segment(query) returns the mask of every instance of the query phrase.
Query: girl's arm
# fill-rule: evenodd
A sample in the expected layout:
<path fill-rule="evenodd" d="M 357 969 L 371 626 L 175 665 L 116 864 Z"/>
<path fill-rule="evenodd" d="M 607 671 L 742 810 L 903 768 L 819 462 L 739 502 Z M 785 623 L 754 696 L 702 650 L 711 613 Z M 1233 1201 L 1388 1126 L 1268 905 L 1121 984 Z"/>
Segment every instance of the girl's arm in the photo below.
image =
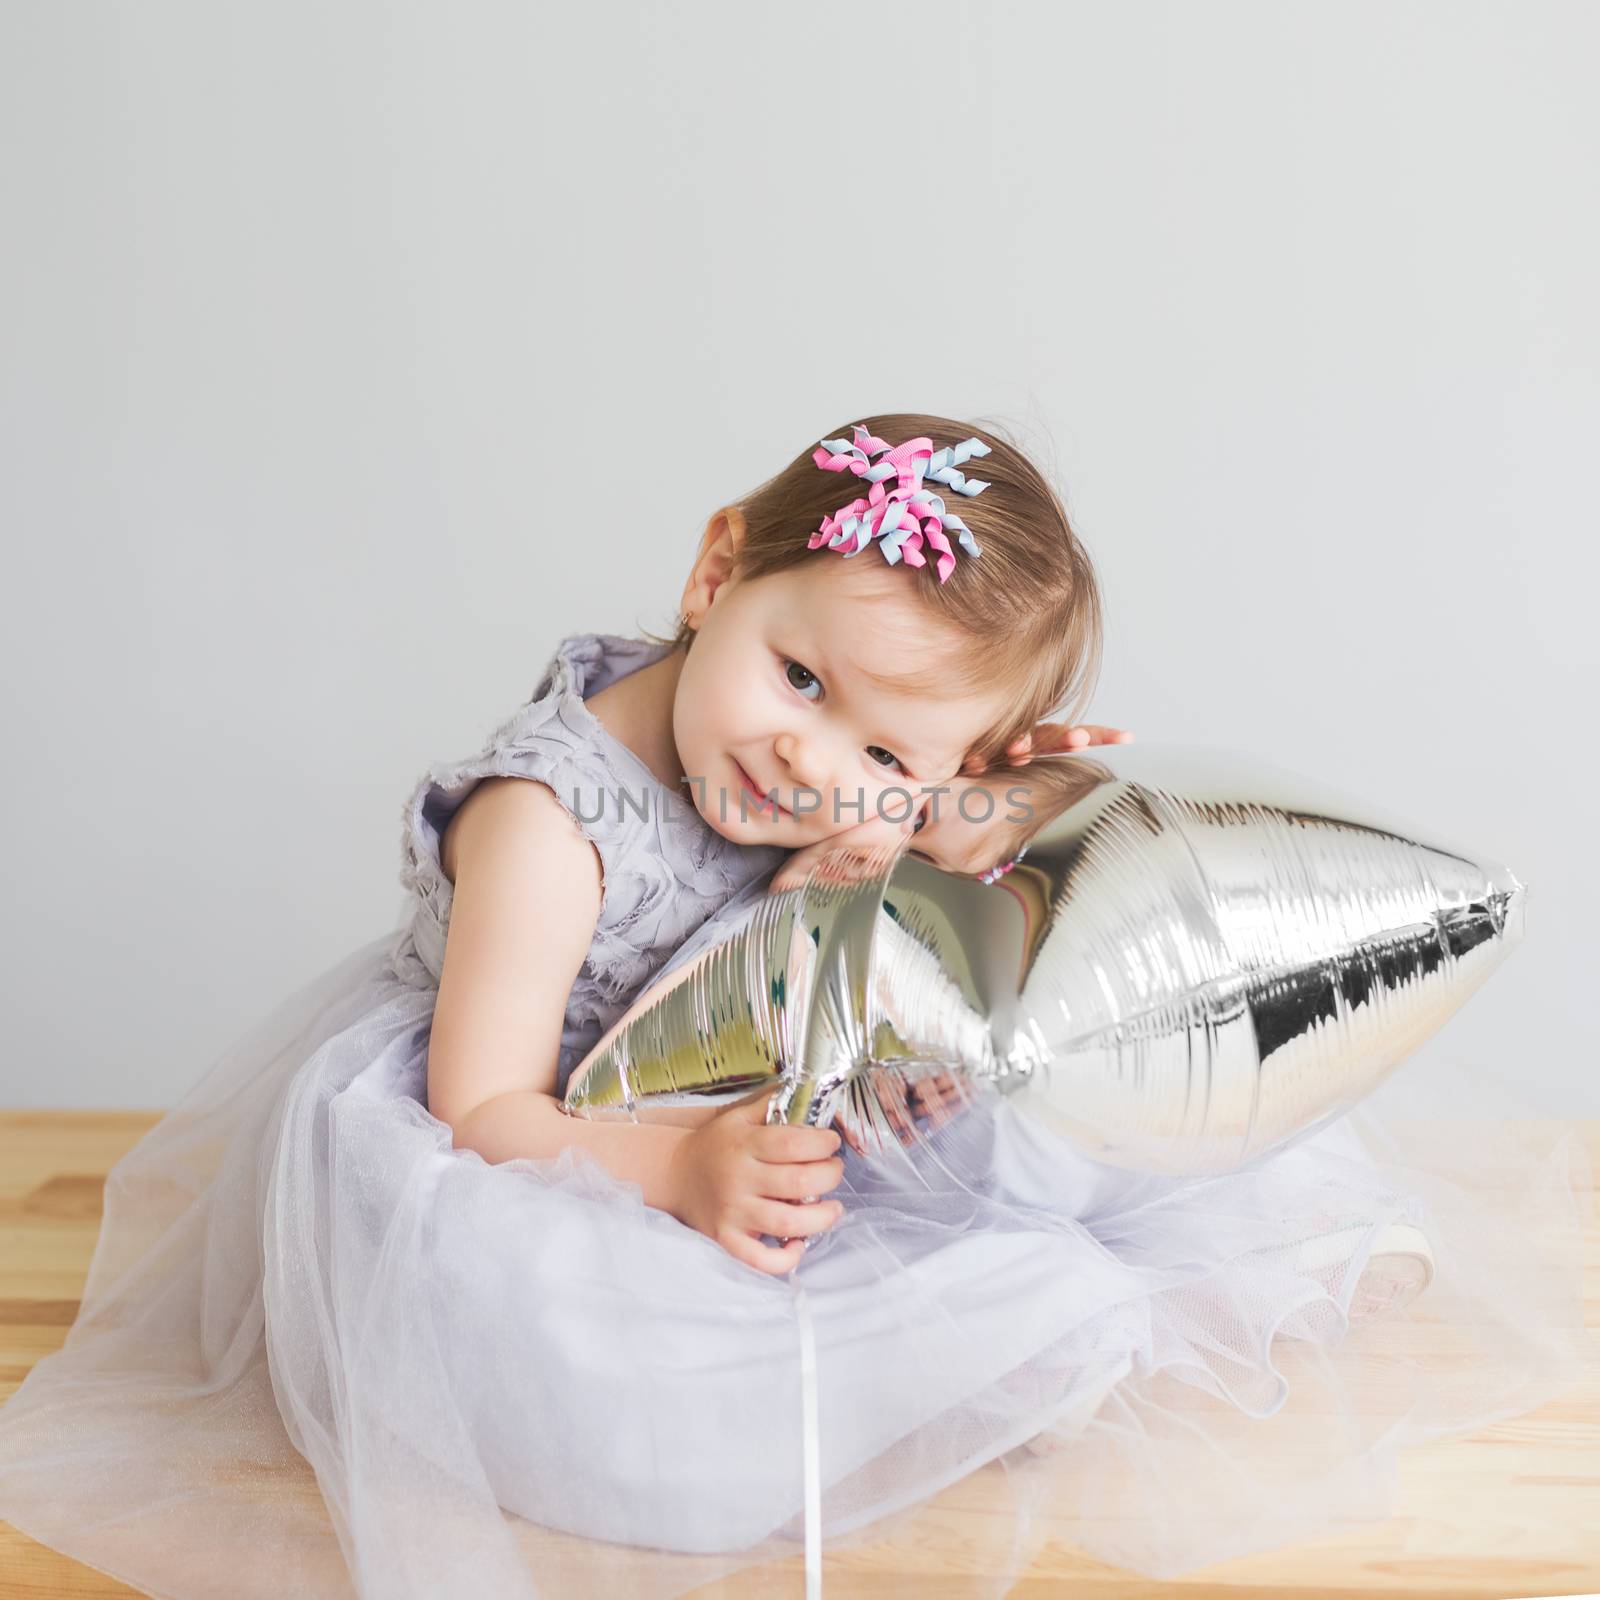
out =
<path fill-rule="evenodd" d="M 562 1113 L 555 1092 L 566 1001 L 592 940 L 601 907 L 602 868 L 598 854 L 545 784 L 524 778 L 487 778 L 477 785 L 452 819 L 446 832 L 441 860 L 454 888 L 445 955 L 428 1052 L 427 1087 L 429 1112 L 452 1128 L 454 1146 L 472 1149 L 492 1164 L 518 1157 L 553 1158 L 566 1146 L 579 1143 L 613 1175 L 640 1185 L 645 1203 L 676 1214 L 680 1198 L 670 1162 L 688 1129 L 676 1126 L 591 1122 Z"/>

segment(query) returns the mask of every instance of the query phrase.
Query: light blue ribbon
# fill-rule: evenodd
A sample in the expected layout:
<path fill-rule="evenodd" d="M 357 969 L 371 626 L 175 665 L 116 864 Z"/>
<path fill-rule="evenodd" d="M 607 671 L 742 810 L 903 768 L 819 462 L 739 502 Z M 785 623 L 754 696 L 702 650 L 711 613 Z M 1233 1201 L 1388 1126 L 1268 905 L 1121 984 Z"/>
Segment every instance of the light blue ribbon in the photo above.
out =
<path fill-rule="evenodd" d="M 910 497 L 891 498 L 885 506 L 877 533 L 880 551 L 891 565 L 903 560 L 902 543 L 919 530 L 919 520 L 936 515 L 944 530 L 955 533 L 957 543 L 969 556 L 978 557 L 983 553 L 963 519 L 946 511 L 943 498 L 922 486 L 928 478 L 970 497 L 989 487 L 989 481 L 967 478 L 958 467 L 968 459 L 990 454 L 992 449 L 976 436 L 933 452 Z M 872 465 L 868 452 L 854 441 L 822 439 L 818 443 L 832 454 L 860 461 L 864 469 L 858 476 L 873 484 L 898 475 L 895 465 L 884 460 Z M 842 551 L 846 559 L 858 554 L 874 539 L 868 519 L 854 515 L 844 518 L 828 542 L 828 548 Z M 857 434 L 870 436 L 867 430 L 858 426 Z M 878 455 L 896 448 L 886 444 Z M 924 548 L 931 547 L 924 534 Z"/>

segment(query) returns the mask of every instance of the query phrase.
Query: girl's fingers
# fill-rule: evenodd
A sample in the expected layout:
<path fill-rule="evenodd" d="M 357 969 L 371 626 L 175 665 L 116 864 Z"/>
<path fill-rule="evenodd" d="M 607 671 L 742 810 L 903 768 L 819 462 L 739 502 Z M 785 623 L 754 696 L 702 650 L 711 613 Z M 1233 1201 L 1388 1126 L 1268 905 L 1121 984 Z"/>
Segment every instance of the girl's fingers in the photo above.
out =
<path fill-rule="evenodd" d="M 1134 741 L 1132 732 L 1108 725 L 1094 724 L 1067 725 L 1062 723 L 1040 723 L 1035 730 L 1033 755 L 1058 750 L 1075 751 L 1091 746 Z"/>
<path fill-rule="evenodd" d="M 836 1200 L 823 1200 L 812 1204 L 756 1198 L 747 1211 L 748 1224 L 753 1230 L 780 1238 L 801 1238 L 813 1236 L 830 1228 L 843 1213 L 843 1204 Z"/>
<path fill-rule="evenodd" d="M 801 887 L 822 853 L 815 844 L 797 849 L 782 863 L 769 884 L 769 892 L 780 892 Z"/>
<path fill-rule="evenodd" d="M 1027 765 L 1033 751 L 1033 735 L 1029 733 L 1020 736 L 1009 743 L 1005 748 L 1000 765 Z M 975 755 L 969 755 L 963 761 L 960 770 L 963 775 L 971 777 L 981 776 L 991 769 L 991 765 Z"/>
<path fill-rule="evenodd" d="M 747 1149 L 760 1162 L 776 1165 L 815 1163 L 826 1164 L 839 1149 L 840 1135 L 836 1129 L 803 1124 L 780 1123 L 762 1125 L 750 1136 Z"/>
<path fill-rule="evenodd" d="M 781 865 L 771 884 L 778 888 L 780 877 L 786 887 L 800 887 L 822 859 L 831 857 L 829 873 L 841 881 L 858 881 L 883 868 L 884 850 L 892 850 L 913 835 L 919 814 L 927 811 L 931 802 L 925 800 L 906 809 L 904 817 L 900 813 L 904 802 L 897 797 L 886 804 L 884 816 L 870 818 L 806 847 Z"/>
<path fill-rule="evenodd" d="M 1133 742 L 1134 736 L 1131 732 L 1108 725 L 1094 724 L 1069 725 L 1061 722 L 1041 722 L 1030 733 L 1019 737 L 1007 745 L 1000 765 L 1019 767 L 1027 766 L 1034 757 L 1054 751 L 1075 751 L 1092 745 Z M 978 777 L 991 770 L 990 765 L 970 754 L 963 761 L 959 770 L 963 776 Z"/>
<path fill-rule="evenodd" d="M 1091 736 L 1083 726 L 1072 726 L 1057 722 L 1040 723 L 1035 729 L 1034 750 L 1036 754 L 1065 749 L 1069 750 L 1091 742 Z"/>
<path fill-rule="evenodd" d="M 758 1172 L 756 1182 L 760 1195 L 781 1201 L 813 1200 L 830 1192 L 843 1180 L 843 1160 L 836 1156 L 828 1159 L 780 1165 L 767 1163 Z"/>
<path fill-rule="evenodd" d="M 1105 744 L 1121 742 L 1133 742 L 1134 736 L 1130 731 L 1107 725 L 1086 724 L 1076 726 L 1070 730 L 1070 734 L 1084 736 L 1077 742 L 1092 744 Z"/>
<path fill-rule="evenodd" d="M 803 1257 L 805 1249 L 805 1237 L 792 1237 L 781 1247 L 764 1246 L 758 1237 L 741 1231 L 733 1231 L 719 1238 L 717 1242 L 738 1260 L 764 1273 L 776 1276 L 785 1276 L 797 1266 Z M 784 1237 L 781 1233 L 774 1237 Z"/>

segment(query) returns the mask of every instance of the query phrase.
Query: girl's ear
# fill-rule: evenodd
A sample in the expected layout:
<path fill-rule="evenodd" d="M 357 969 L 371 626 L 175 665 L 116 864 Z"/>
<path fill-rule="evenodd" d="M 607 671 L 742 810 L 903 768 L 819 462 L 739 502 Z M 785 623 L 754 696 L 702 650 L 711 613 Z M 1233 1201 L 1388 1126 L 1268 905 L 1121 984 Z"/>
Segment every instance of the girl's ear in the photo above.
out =
<path fill-rule="evenodd" d="M 746 526 L 743 511 L 737 505 L 721 508 L 709 521 L 703 534 L 693 568 L 685 585 L 680 604 L 681 613 L 698 629 L 717 592 L 732 576 L 735 558 L 744 541 Z"/>

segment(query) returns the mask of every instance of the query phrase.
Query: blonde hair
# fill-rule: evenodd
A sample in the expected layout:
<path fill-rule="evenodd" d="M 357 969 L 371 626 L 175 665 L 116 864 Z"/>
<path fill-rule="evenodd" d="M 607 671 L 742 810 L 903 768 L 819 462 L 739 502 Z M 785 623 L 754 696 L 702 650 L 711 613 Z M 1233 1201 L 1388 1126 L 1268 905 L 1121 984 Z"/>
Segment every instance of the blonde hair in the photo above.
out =
<path fill-rule="evenodd" d="M 859 417 L 818 437 L 851 439 L 856 423 L 893 444 L 925 435 L 936 450 L 976 436 L 991 452 L 964 463 L 963 472 L 988 484 L 976 497 L 930 484 L 970 529 L 982 553 L 974 559 L 950 536 L 957 560 L 947 582 L 940 583 L 932 559 L 922 569 L 900 564 L 930 609 L 966 640 L 959 663 L 973 679 L 1016 688 L 1005 715 L 985 731 L 969 753 L 987 762 L 1001 757 L 1007 744 L 1049 717 L 1077 722 L 1099 677 L 1103 647 L 1103 605 L 1094 569 L 1051 483 L 996 426 L 982 426 L 927 414 L 897 413 Z M 824 471 L 813 460 L 813 441 L 779 472 L 735 503 L 745 520 L 745 537 L 734 559 L 733 578 L 747 581 L 781 572 L 809 559 L 844 558 L 807 542 L 825 518 L 866 489 L 863 480 L 850 474 Z M 696 630 L 685 621 L 670 640 L 641 630 L 658 643 L 688 648 Z"/>
<path fill-rule="evenodd" d="M 997 766 L 982 774 L 983 784 L 1001 789 L 1009 807 L 997 830 L 994 854 L 996 863 L 1013 859 L 1045 826 L 1102 785 L 1113 780 L 1115 775 L 1101 762 L 1089 755 L 1049 752 L 1022 766 Z M 1021 823 L 1011 822 L 1009 808 L 1016 804 L 1014 789 L 1026 789 L 1028 814 Z"/>

